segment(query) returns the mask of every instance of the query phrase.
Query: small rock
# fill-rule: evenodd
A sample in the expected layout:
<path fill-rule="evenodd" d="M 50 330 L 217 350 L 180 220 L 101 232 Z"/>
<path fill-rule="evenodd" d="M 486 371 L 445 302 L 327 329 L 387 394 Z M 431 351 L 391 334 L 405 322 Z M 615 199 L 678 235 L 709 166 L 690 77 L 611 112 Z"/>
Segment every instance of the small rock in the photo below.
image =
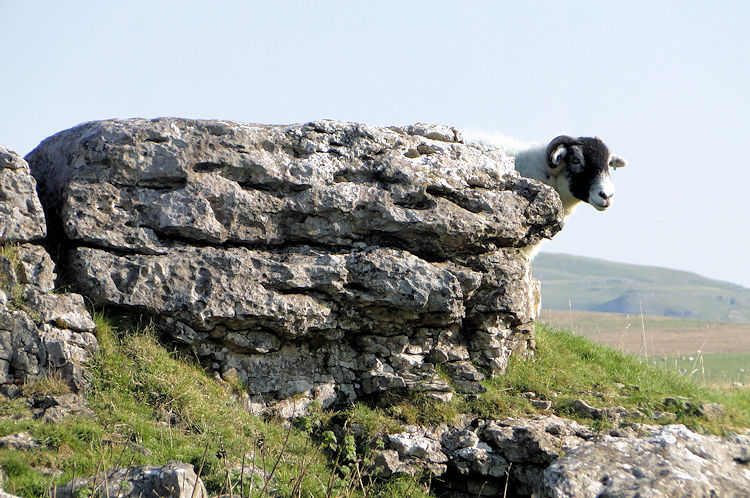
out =
<path fill-rule="evenodd" d="M 22 432 L 2 437 L 0 437 L 0 448 L 4 448 L 22 451 L 29 451 L 39 447 L 39 442 L 34 439 L 28 432 Z"/>
<path fill-rule="evenodd" d="M 548 463 L 555 460 L 561 451 L 559 440 L 545 430 L 544 423 L 539 423 L 510 420 L 489 423 L 481 432 L 480 437 L 490 445 L 492 449 L 509 461 L 516 463 L 541 464 Z M 512 426 L 505 425 L 513 422 Z"/>
<path fill-rule="evenodd" d="M 439 442 L 433 439 L 418 435 L 406 433 L 402 433 L 388 436 L 389 445 L 398 452 L 401 457 L 411 457 L 424 459 L 430 462 L 440 463 L 448 461 L 446 456 L 440 450 L 441 446 Z"/>
<path fill-rule="evenodd" d="M 449 403 L 453 398 L 453 392 L 449 391 L 444 392 L 438 391 L 425 391 L 425 396 L 445 403 Z"/>
<path fill-rule="evenodd" d="M 459 450 L 456 453 L 457 456 L 467 461 L 472 462 L 478 462 L 483 461 L 488 457 L 488 452 L 486 449 L 478 447 L 467 447 Z"/>
<path fill-rule="evenodd" d="M 171 461 L 162 467 L 150 466 L 143 466 L 120 469 L 112 469 L 92 477 L 83 479 L 79 478 L 62 486 L 58 486 L 54 491 L 54 496 L 61 498 L 71 498 L 79 496 L 79 491 L 97 484 L 97 491 L 94 496 L 102 498 L 110 496 L 114 497 L 129 498 L 152 496 L 182 498 L 208 498 L 208 494 L 201 480 L 197 478 L 192 465 L 183 462 Z"/>
<path fill-rule="evenodd" d="M 459 434 L 456 440 L 459 448 L 463 448 L 476 446 L 479 442 L 479 438 L 475 432 L 467 430 Z"/>
<path fill-rule="evenodd" d="M 704 403 L 699 405 L 700 412 L 707 418 L 712 419 L 720 418 L 726 415 L 726 410 L 724 406 L 718 403 Z"/>
<path fill-rule="evenodd" d="M 62 395 L 55 395 L 34 399 L 32 403 L 32 410 L 35 418 L 48 423 L 58 423 L 68 417 L 75 416 L 79 416 L 87 418 L 95 418 L 95 412 L 86 406 L 86 402 L 84 398 L 78 395 L 72 394 L 64 394 Z"/>
<path fill-rule="evenodd" d="M 385 450 L 377 453 L 374 458 L 372 473 L 381 477 L 387 478 L 402 471 L 401 464 L 398 452 L 394 450 Z"/>
<path fill-rule="evenodd" d="M 582 400 L 578 399 L 570 403 L 569 407 L 576 413 L 582 417 L 593 418 L 600 418 L 600 410 L 593 407 L 586 402 Z"/>
<path fill-rule="evenodd" d="M 552 402 L 548 400 L 531 400 L 530 402 L 534 408 L 544 411 L 549 410 L 552 408 Z"/>

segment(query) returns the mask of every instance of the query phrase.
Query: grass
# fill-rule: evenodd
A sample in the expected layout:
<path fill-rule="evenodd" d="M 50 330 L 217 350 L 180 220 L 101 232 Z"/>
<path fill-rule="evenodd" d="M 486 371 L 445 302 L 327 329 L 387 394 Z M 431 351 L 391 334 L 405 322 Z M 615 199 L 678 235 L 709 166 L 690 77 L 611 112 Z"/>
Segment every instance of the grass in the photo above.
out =
<path fill-rule="evenodd" d="M 16 243 L 10 243 L 0 246 L 0 275 L 0 291 L 3 291 L 9 297 L 8 305 L 13 309 L 19 309 L 23 307 L 22 286 L 20 282 L 23 271 L 21 264 L 21 257 L 19 251 L 19 245 Z"/>
<path fill-rule="evenodd" d="M 673 419 L 702 432 L 724 434 L 736 428 L 750 426 L 750 392 L 739 389 L 721 390 L 707 387 L 677 373 L 573 334 L 541 325 L 537 327 L 537 356 L 529 361 L 512 357 L 506 375 L 484 382 L 487 392 L 477 396 L 455 396 L 451 403 L 438 402 L 426 396 L 395 392 L 374 403 L 357 403 L 333 413 L 317 409 L 290 426 L 250 415 L 237 400 L 238 386 L 217 381 L 191 361 L 161 346 L 150 325 L 124 323 L 115 326 L 101 314 L 94 314 L 101 351 L 89 368 L 94 386 L 86 399 L 96 418 L 69 418 L 58 424 L 46 424 L 32 418 L 28 408 L 18 400 L 0 403 L 0 436 L 27 430 L 41 443 L 41 448 L 29 452 L 0 449 L 0 465 L 8 477 L 5 489 L 20 496 L 52 496 L 53 487 L 77 476 L 91 476 L 107 468 L 152 464 L 161 465 L 170 460 L 181 460 L 202 468 L 201 476 L 211 494 L 230 493 L 234 496 L 428 496 L 429 482 L 406 476 L 384 480 L 371 480 L 362 473 L 379 444 L 378 434 L 400 432 L 405 424 L 434 425 L 451 421 L 464 412 L 492 419 L 540 414 L 522 393 L 535 392 L 538 398 L 553 400 L 555 412 L 591 424 L 599 423 L 570 412 L 569 403 L 580 398 L 597 407 L 618 406 L 641 410 L 644 422 L 654 423 L 648 415 L 656 411 L 673 411 Z M 665 397 L 683 397 L 687 403 L 720 402 L 726 407 L 726 416 L 709 420 L 680 406 L 664 407 Z M 46 395 L 65 391 L 55 378 L 26 386 L 27 394 Z M 252 467 L 273 475 L 273 479 L 239 477 L 244 464 L 245 469 Z"/>
<path fill-rule="evenodd" d="M 737 383 L 744 385 L 750 384 L 750 353 L 720 353 L 694 354 L 679 354 L 655 357 L 650 358 L 650 362 L 660 368 L 674 370 L 699 382 L 711 385 L 725 386 Z"/>
<path fill-rule="evenodd" d="M 311 435 L 310 429 L 289 428 L 277 421 L 265 421 L 250 414 L 240 406 L 231 386 L 214 380 L 195 364 L 170 352 L 160 344 L 149 326 L 126 326 L 119 332 L 99 313 L 95 317 L 101 352 L 89 367 L 94 382 L 87 401 L 97 418 L 69 418 L 56 425 L 31 419 L 29 409 L 17 400 L 0 404 L 0 436 L 25 431 L 43 444 L 41 449 L 28 452 L 0 449 L 0 464 L 7 476 L 6 491 L 23 496 L 52 496 L 54 486 L 68 481 L 75 476 L 91 476 L 107 468 L 166 463 L 170 460 L 181 460 L 202 468 L 201 477 L 211 494 L 231 493 L 240 497 L 240 479 L 244 490 L 243 496 L 248 496 L 252 478 L 239 476 L 244 461 L 246 471 L 253 467 L 275 475 L 264 492 L 288 497 L 295 490 L 305 489 L 305 496 L 326 496 L 351 494 L 357 486 L 331 463 L 330 452 Z M 410 486 L 417 490 L 415 480 L 406 478 L 387 483 L 371 483 L 372 495 L 401 496 L 398 489 Z M 57 382 L 51 378 L 48 387 L 41 381 L 29 387 L 29 393 L 56 389 Z M 267 483 L 256 476 L 253 483 L 253 496 L 258 496 Z"/>
<path fill-rule="evenodd" d="M 750 324 L 710 321 L 646 315 L 642 316 L 621 314 L 573 311 L 556 311 L 546 310 L 540 319 L 547 325 L 570 328 L 575 332 L 597 342 L 640 356 L 647 356 L 649 361 L 656 366 L 677 371 L 690 376 L 693 380 L 710 385 L 716 384 L 728 386 L 737 382 L 747 384 L 750 378 Z"/>
<path fill-rule="evenodd" d="M 487 413 L 491 415 L 493 409 L 504 408 L 510 413 L 520 415 L 534 413 L 528 401 L 517 395 L 523 392 L 534 392 L 541 398 L 553 401 L 560 415 L 579 418 L 565 408 L 574 400 L 581 399 L 596 407 L 622 406 L 631 410 L 636 409 L 648 414 L 658 411 L 673 411 L 677 421 L 699 431 L 720 434 L 736 429 L 750 426 L 750 392 L 743 390 L 710 388 L 674 371 L 653 366 L 646 360 L 591 341 L 565 331 L 537 325 L 537 353 L 535 359 L 528 361 L 512 358 L 506 375 L 488 382 L 488 392 L 482 403 L 489 403 Z M 717 419 L 708 419 L 694 414 L 678 413 L 675 409 L 664 407 L 665 397 L 682 397 L 694 405 L 709 402 L 722 403 L 727 409 L 726 417 Z M 639 421 L 653 423 L 653 420 L 644 419 Z"/>

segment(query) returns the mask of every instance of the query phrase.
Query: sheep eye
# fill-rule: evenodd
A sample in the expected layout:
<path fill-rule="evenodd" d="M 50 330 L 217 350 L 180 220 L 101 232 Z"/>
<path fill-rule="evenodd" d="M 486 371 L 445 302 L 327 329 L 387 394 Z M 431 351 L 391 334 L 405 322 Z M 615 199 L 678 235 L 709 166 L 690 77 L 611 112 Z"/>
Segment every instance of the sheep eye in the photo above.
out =
<path fill-rule="evenodd" d="M 573 164 L 580 164 L 581 162 L 579 158 L 574 156 L 571 161 L 572 161 Z"/>

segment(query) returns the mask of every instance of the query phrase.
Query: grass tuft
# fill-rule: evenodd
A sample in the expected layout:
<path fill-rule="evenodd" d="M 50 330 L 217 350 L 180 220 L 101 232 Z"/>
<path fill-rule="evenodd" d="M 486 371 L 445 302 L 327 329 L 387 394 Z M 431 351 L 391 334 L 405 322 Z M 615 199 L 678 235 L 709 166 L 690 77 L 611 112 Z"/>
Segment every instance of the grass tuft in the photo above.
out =
<path fill-rule="evenodd" d="M 511 357 L 506 375 L 485 382 L 488 392 L 478 400 L 469 404 L 472 410 L 484 416 L 495 416 L 499 412 L 512 416 L 532 415 L 537 413 L 528 400 L 520 395 L 526 392 L 536 393 L 538 398 L 551 400 L 561 415 L 588 421 L 564 408 L 578 398 L 596 407 L 621 406 L 631 410 L 639 410 L 647 414 L 672 411 L 678 421 L 696 430 L 718 434 L 750 425 L 750 406 L 746 402 L 748 395 L 741 391 L 710 388 L 675 372 L 656 367 L 644 359 L 593 342 L 564 330 L 554 329 L 537 323 L 537 350 L 534 358 L 527 360 Z M 663 404 L 666 397 L 679 397 L 696 406 L 708 402 L 723 403 L 727 409 L 726 417 L 711 420 L 694 414 L 678 413 Z M 640 422 L 656 423 L 649 417 Z"/>

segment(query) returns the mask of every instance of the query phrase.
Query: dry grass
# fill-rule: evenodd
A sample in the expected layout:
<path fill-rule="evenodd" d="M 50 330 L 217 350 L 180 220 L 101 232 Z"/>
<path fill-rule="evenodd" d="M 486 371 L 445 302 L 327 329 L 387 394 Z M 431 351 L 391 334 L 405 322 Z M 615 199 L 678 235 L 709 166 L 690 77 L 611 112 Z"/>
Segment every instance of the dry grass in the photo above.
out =
<path fill-rule="evenodd" d="M 582 335 L 598 343 L 607 345 L 617 349 L 638 355 L 666 355 L 695 353 L 700 351 L 704 354 L 721 353 L 750 353 L 750 324 L 685 319 L 655 316 L 646 316 L 577 311 L 555 311 L 545 310 L 540 318 L 541 321 L 557 328 L 569 328 L 572 319 L 574 333 Z"/>

